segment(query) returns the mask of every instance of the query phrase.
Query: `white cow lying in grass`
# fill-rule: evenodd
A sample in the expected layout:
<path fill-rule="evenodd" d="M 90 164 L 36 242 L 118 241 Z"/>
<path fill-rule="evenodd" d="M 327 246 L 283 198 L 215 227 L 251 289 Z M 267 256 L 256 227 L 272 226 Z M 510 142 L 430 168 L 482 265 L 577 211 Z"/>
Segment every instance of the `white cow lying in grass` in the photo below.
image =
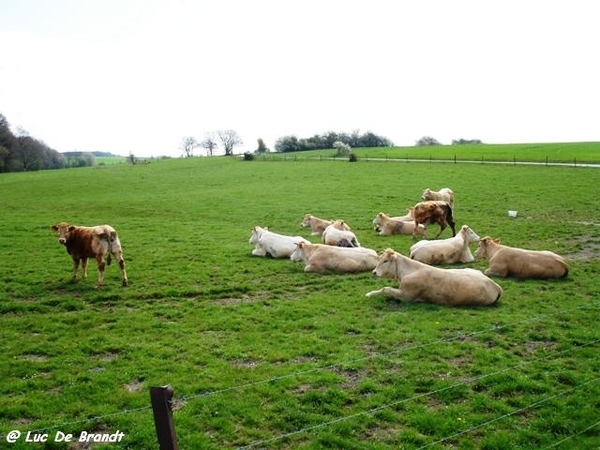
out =
<path fill-rule="evenodd" d="M 322 242 L 327 245 L 345 247 L 360 247 L 360 245 L 355 234 L 351 230 L 344 220 L 336 220 L 325 229 L 322 235 Z"/>
<path fill-rule="evenodd" d="M 378 258 L 376 250 L 361 247 L 355 248 L 338 247 L 321 244 L 313 244 L 301 242 L 296 245 L 296 248 L 289 259 L 296 262 L 301 261 L 305 263 L 305 272 L 326 272 L 330 271 L 346 273 L 347 272 L 352 272 L 371 271 L 377 264 Z"/>
<path fill-rule="evenodd" d="M 396 279 L 399 284 L 399 288 L 386 287 L 366 294 L 367 297 L 382 296 L 388 296 L 401 300 L 413 302 L 425 302 L 449 306 L 470 305 L 490 305 L 496 303 L 502 295 L 503 289 L 480 271 L 468 268 L 458 269 L 444 269 L 435 267 L 410 259 L 391 249 L 387 249 L 379 257 L 379 261 L 372 273 L 377 276 Z"/>
<path fill-rule="evenodd" d="M 480 240 L 476 255 L 479 258 L 484 258 L 489 260 L 489 268 L 484 273 L 489 276 L 512 277 L 520 279 L 526 279 L 535 278 L 539 279 L 558 278 L 566 278 L 569 272 L 569 267 L 563 258 L 559 255 L 550 251 L 543 251 L 529 250 L 502 245 L 499 240 L 486 236 Z"/>
<path fill-rule="evenodd" d="M 403 220 L 391 217 L 383 212 L 379 212 L 373 221 L 373 225 L 376 232 L 380 235 L 413 235 L 413 233 L 422 236 L 426 236 L 426 228 L 423 224 L 419 224 L 415 233 L 415 222 L 413 216 L 408 220 Z"/>
<path fill-rule="evenodd" d="M 288 236 L 279 234 L 269 231 L 267 227 L 263 228 L 256 225 L 252 230 L 249 242 L 250 244 L 255 245 L 252 255 L 259 256 L 266 256 L 274 258 L 289 258 L 292 253 L 296 248 L 296 244 L 299 242 L 310 242 L 300 236 Z"/>
<path fill-rule="evenodd" d="M 470 243 L 478 242 L 481 238 L 467 225 L 463 225 L 457 236 L 440 240 L 423 240 L 416 243 L 410 248 L 409 258 L 431 265 L 459 263 L 465 263 L 474 261 L 474 257 L 469 247 Z"/>
<path fill-rule="evenodd" d="M 319 218 L 311 214 L 305 214 L 304 218 L 300 225 L 302 227 L 309 227 L 311 231 L 311 235 L 316 235 L 321 236 L 326 227 L 332 224 L 333 221 Z"/>

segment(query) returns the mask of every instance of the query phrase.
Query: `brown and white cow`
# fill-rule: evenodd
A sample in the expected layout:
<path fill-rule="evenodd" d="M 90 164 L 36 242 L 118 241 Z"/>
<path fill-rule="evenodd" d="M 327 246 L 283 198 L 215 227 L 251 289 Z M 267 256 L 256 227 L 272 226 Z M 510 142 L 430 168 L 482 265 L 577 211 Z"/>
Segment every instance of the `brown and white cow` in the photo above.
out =
<path fill-rule="evenodd" d="M 322 244 L 314 244 L 299 242 L 295 250 L 290 257 L 291 260 L 296 262 L 301 261 L 305 263 L 305 272 L 326 272 L 330 271 L 343 273 L 352 272 L 370 271 L 376 266 L 378 259 L 376 250 L 360 247 L 351 248 L 349 247 L 339 247 Z"/>
<path fill-rule="evenodd" d="M 455 223 L 453 217 L 452 207 L 446 201 L 426 201 L 417 203 L 414 207 L 413 213 L 415 224 L 415 230 L 413 233 L 413 237 L 415 237 L 417 228 L 420 224 L 424 225 L 437 223 L 440 227 L 440 230 L 435 237 L 436 239 L 441 234 L 446 227 L 450 226 L 452 232 L 452 236 L 456 236 Z"/>
<path fill-rule="evenodd" d="M 422 194 L 422 200 L 429 201 L 445 201 L 450 204 L 452 208 L 454 204 L 454 193 L 451 189 L 446 187 L 439 190 L 440 191 L 435 191 L 428 188 L 425 189 Z"/>
<path fill-rule="evenodd" d="M 304 218 L 300 225 L 302 227 L 309 227 L 311 231 L 311 235 L 316 235 L 321 236 L 326 227 L 330 225 L 334 221 L 319 218 L 311 214 L 305 214 Z"/>
<path fill-rule="evenodd" d="M 550 251 L 541 251 L 529 250 L 502 245 L 499 240 L 486 236 L 479 241 L 479 246 L 475 253 L 475 257 L 489 259 L 489 268 L 484 273 L 489 276 L 512 277 L 520 279 L 525 279 L 534 278 L 538 279 L 557 278 L 564 278 L 568 275 L 569 267 L 562 257 Z"/>
<path fill-rule="evenodd" d="M 376 232 L 380 235 L 413 235 L 415 228 L 414 218 L 411 217 L 410 221 L 391 217 L 383 212 L 379 212 L 373 221 L 373 225 Z M 417 229 L 416 234 L 426 237 L 426 231 L 427 231 L 424 225 L 419 225 Z"/>
<path fill-rule="evenodd" d="M 111 255 L 117 259 L 123 286 L 127 286 L 128 282 L 121 244 L 116 231 L 111 225 L 102 225 L 90 227 L 76 226 L 63 222 L 50 227 L 58 236 L 59 243 L 65 246 L 67 251 L 71 255 L 73 262 L 73 279 L 76 279 L 79 266 L 81 264 L 83 273 L 82 278 L 87 278 L 87 272 L 88 258 L 95 258 L 98 265 L 98 275 L 97 286 L 102 286 L 104 279 L 105 266 L 111 264 Z"/>
<path fill-rule="evenodd" d="M 500 299 L 503 289 L 480 271 L 468 268 L 456 269 L 444 269 L 431 266 L 411 259 L 391 249 L 386 249 L 379 257 L 378 263 L 372 274 L 377 276 L 396 279 L 400 288 L 386 287 L 366 294 L 367 297 L 382 296 L 388 296 L 401 300 L 412 302 L 424 302 L 450 306 L 469 305 L 492 305 Z"/>

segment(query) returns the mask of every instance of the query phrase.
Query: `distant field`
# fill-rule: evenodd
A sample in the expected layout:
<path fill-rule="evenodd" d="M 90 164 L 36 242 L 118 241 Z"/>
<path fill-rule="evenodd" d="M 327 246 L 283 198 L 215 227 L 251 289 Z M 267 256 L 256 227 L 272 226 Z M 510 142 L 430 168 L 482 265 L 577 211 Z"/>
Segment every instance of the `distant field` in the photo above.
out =
<path fill-rule="evenodd" d="M 139 165 L 116 164 L 77 169 L 1 174 L 0 295 L 0 448 L 21 449 L 43 448 L 74 449 L 66 444 L 5 444 L 10 430 L 73 433 L 125 433 L 122 443 L 91 446 L 95 449 L 157 449 L 148 388 L 169 384 L 175 389 L 174 417 L 180 449 L 226 449 L 241 448 L 294 449 L 591 449 L 600 448 L 600 299 L 600 222 L 600 169 L 576 167 L 537 167 L 504 165 L 306 161 L 243 161 L 238 158 L 217 157 L 161 160 Z M 305 274 L 301 263 L 250 256 L 250 229 L 256 225 L 318 241 L 299 225 L 305 213 L 347 220 L 363 245 L 379 251 L 389 247 L 406 254 L 413 241 L 409 236 L 376 236 L 371 221 L 379 211 L 398 215 L 419 200 L 424 188 L 452 187 L 456 194 L 456 225 L 469 224 L 480 236 L 491 235 L 510 245 L 549 250 L 565 255 L 571 268 L 567 279 L 554 281 L 495 279 L 505 290 L 499 305 L 487 308 L 451 308 L 366 298 L 364 293 L 395 282 L 364 274 Z M 120 233 L 131 286 L 120 288 L 117 266 L 108 266 L 104 288 L 95 289 L 96 269 L 92 260 L 88 280 L 70 281 L 71 261 L 48 227 L 60 221 L 83 225 L 111 223 Z M 568 146 L 568 156 L 598 161 L 591 146 Z M 487 262 L 476 261 L 468 266 L 485 270 Z M 506 210 L 518 210 L 518 219 L 509 218 Z"/>
<path fill-rule="evenodd" d="M 459 160 L 525 162 L 585 163 L 600 163 L 600 142 L 584 143 L 528 144 L 490 144 L 410 147 L 372 148 L 363 148 L 353 149 L 354 153 L 360 158 L 421 159 L 430 160 Z M 335 150 L 306 151 L 281 154 L 269 154 L 265 158 L 298 158 L 331 157 L 335 154 Z"/>

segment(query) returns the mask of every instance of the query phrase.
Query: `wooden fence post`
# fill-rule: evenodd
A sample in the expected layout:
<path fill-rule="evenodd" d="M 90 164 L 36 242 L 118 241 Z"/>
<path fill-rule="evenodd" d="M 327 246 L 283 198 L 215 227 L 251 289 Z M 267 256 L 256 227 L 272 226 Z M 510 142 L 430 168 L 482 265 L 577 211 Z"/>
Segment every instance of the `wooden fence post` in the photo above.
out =
<path fill-rule="evenodd" d="M 173 419 L 171 402 L 173 397 L 174 391 L 170 385 L 165 386 L 155 387 L 150 387 L 150 394 L 154 417 L 156 431 L 160 450 L 178 450 L 178 447 Z"/>

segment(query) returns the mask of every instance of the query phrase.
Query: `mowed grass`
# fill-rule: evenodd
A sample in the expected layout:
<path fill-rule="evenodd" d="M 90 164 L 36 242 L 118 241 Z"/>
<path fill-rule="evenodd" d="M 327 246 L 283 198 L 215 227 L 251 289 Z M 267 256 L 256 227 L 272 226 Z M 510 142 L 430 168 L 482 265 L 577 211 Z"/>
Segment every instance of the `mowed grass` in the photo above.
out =
<path fill-rule="evenodd" d="M 361 448 L 375 449 L 422 448 L 500 449 L 511 448 L 597 448 L 600 444 L 599 273 L 600 202 L 596 193 L 600 178 L 598 169 L 454 164 L 349 162 L 249 162 L 226 158 L 198 158 L 0 176 L 3 232 L 0 236 L 0 342 L 0 441 L 11 430 L 74 433 L 124 431 L 123 442 L 93 448 L 157 448 L 148 388 L 171 383 L 175 390 L 174 417 L 180 448 Z M 413 242 L 409 236 L 376 236 L 370 222 L 379 211 L 399 215 L 419 200 L 424 187 L 454 189 L 456 225 L 469 224 L 478 234 L 500 238 L 508 245 L 555 251 L 567 257 L 571 270 L 568 279 L 551 281 L 495 279 L 505 290 L 499 305 L 485 308 L 451 308 L 367 298 L 363 294 L 395 281 L 374 278 L 369 274 L 304 274 L 302 264 L 250 256 L 250 228 L 256 225 L 318 241 L 298 226 L 306 212 L 327 218 L 345 218 L 364 246 L 380 250 L 390 247 L 405 254 Z M 48 228 L 59 220 L 82 225 L 109 223 L 119 231 L 131 286 L 121 288 L 117 266 L 108 267 L 104 287 L 95 289 L 96 267 L 91 261 L 88 279 L 71 282 L 71 260 Z M 52 442 L 44 448 L 77 448 Z M 519 211 L 517 220 L 507 217 L 508 209 Z M 21 440 L 9 448 L 32 448 Z M 485 260 L 468 266 L 485 270 Z"/>

